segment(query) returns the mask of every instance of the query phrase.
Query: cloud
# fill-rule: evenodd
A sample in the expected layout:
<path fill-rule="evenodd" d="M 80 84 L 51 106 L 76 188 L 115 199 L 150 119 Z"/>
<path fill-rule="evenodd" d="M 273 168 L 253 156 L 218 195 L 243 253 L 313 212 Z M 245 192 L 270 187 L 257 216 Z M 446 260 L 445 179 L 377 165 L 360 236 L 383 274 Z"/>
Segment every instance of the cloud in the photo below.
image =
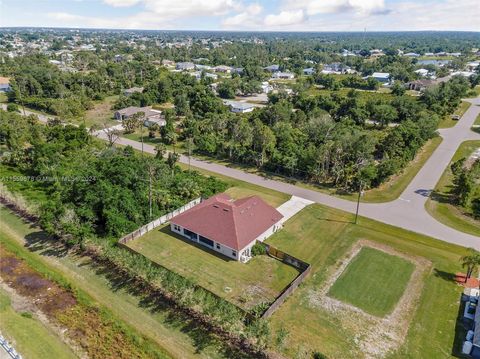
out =
<path fill-rule="evenodd" d="M 264 22 L 265 25 L 273 27 L 284 26 L 299 24 L 303 23 L 306 19 L 306 17 L 303 10 L 299 10 L 289 11 L 282 11 L 278 14 L 271 14 L 266 16 Z"/>
<path fill-rule="evenodd" d="M 288 9 L 304 9 L 309 16 L 313 15 L 344 12 L 374 13 L 385 10 L 385 5 L 384 0 L 286 0 L 283 5 L 283 8 Z"/>
<path fill-rule="evenodd" d="M 229 28 L 237 28 L 254 27 L 258 26 L 260 22 L 258 16 L 263 10 L 262 6 L 257 3 L 255 3 L 248 6 L 241 12 L 233 16 L 229 16 L 222 21 L 222 26 Z"/>
<path fill-rule="evenodd" d="M 111 6 L 116 7 L 129 7 L 137 4 L 141 1 L 139 0 L 103 0 L 104 3 Z"/>

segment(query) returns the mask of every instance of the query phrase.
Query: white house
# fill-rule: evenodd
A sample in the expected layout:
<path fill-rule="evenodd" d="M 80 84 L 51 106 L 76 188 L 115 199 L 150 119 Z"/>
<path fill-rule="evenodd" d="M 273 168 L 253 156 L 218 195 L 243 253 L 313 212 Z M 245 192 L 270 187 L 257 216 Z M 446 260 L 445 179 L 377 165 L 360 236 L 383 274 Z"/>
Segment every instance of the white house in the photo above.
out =
<path fill-rule="evenodd" d="M 281 221 L 284 216 L 257 196 L 253 196 L 235 200 L 223 192 L 206 200 L 170 220 L 170 230 L 186 238 L 191 241 L 223 255 L 237 261 L 246 262 L 252 257 L 251 249 L 257 241 L 263 241 L 282 227 Z"/>
<path fill-rule="evenodd" d="M 415 73 L 422 77 L 424 77 L 428 76 L 429 72 L 427 69 L 425 69 L 421 68 L 423 69 L 419 69 L 413 72 L 415 72 Z"/>
<path fill-rule="evenodd" d="M 295 77 L 296 76 L 292 73 L 288 72 L 279 72 L 281 71 L 273 73 L 272 78 L 277 79 L 294 79 Z"/>
<path fill-rule="evenodd" d="M 265 81 L 266 82 L 262 82 L 261 87 L 263 93 L 267 94 L 269 93 L 273 90 L 273 86 L 269 84 L 269 83 Z"/>
<path fill-rule="evenodd" d="M 386 84 L 391 82 L 391 78 L 389 73 L 375 72 L 369 77 L 371 77 L 382 83 Z"/>
<path fill-rule="evenodd" d="M 224 103 L 225 105 L 229 106 L 231 112 L 238 113 L 246 113 L 251 112 L 255 109 L 254 105 L 249 103 L 236 101 L 225 100 Z"/>

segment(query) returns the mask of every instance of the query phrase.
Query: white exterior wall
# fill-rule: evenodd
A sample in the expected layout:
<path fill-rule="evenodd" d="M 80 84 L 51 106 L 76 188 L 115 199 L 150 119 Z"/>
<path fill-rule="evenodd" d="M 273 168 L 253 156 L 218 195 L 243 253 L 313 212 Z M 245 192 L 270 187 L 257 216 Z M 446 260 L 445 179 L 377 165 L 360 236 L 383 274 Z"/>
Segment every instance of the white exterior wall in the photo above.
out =
<path fill-rule="evenodd" d="M 213 241 L 214 243 L 213 248 L 206 246 L 197 239 L 197 240 L 192 239 L 186 235 L 185 234 L 183 228 L 172 223 L 170 223 L 170 228 L 173 232 L 178 234 L 186 238 L 191 241 L 199 244 L 203 246 L 230 258 L 235 260 L 239 260 L 239 253 L 235 250 L 229 247 L 219 243 Z M 199 235 L 197 232 L 197 236 Z M 175 228 L 178 227 L 178 229 Z M 232 254 L 235 253 L 235 255 Z"/>

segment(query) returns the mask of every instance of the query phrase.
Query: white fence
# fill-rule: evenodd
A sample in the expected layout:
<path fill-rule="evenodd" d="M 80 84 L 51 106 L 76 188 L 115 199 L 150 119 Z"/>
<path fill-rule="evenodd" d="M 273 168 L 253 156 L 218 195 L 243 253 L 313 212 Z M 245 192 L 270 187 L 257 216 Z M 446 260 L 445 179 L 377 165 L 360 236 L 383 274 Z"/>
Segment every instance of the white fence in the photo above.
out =
<path fill-rule="evenodd" d="M 157 227 L 167 222 L 172 218 L 178 215 L 200 203 L 202 201 L 201 197 L 195 199 L 181 207 L 163 216 L 156 219 L 151 222 L 128 234 L 120 239 L 119 243 L 125 244 L 130 241 L 142 236 Z"/>
<path fill-rule="evenodd" d="M 16 352 L 12 345 L 10 345 L 8 341 L 1 335 L 0 336 L 0 345 L 7 353 L 11 358 L 16 359 L 22 359 L 22 356 Z"/>

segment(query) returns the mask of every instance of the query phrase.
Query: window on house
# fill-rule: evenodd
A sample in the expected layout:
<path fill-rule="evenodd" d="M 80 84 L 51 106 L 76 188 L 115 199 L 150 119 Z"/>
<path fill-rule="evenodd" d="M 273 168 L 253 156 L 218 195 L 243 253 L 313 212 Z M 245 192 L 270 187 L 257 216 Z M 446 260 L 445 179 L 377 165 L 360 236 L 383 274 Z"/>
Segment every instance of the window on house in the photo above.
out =
<path fill-rule="evenodd" d="M 180 231 L 180 226 L 176 225 L 174 225 L 174 230 L 179 231 Z"/>
<path fill-rule="evenodd" d="M 236 257 L 237 254 L 236 251 L 232 251 L 232 256 Z"/>
<path fill-rule="evenodd" d="M 216 245 L 216 249 L 219 250 L 220 250 L 220 244 L 217 243 Z"/>

